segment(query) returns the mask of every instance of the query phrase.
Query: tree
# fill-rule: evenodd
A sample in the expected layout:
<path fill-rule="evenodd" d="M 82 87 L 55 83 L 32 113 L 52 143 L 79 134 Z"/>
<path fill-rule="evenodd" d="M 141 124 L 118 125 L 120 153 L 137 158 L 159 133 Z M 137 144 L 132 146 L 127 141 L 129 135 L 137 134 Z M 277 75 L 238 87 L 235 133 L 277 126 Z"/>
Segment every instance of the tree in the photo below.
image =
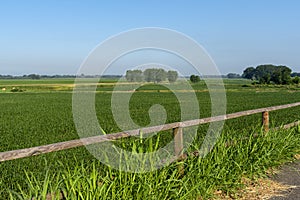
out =
<path fill-rule="evenodd" d="M 274 71 L 271 77 L 271 80 L 276 84 L 282 84 L 282 79 L 281 72 L 278 68 L 278 70 Z"/>
<path fill-rule="evenodd" d="M 285 66 L 279 66 L 281 69 L 282 75 L 281 73 L 282 80 L 282 84 L 290 84 L 291 82 L 291 69 Z"/>
<path fill-rule="evenodd" d="M 190 81 L 193 83 L 201 82 L 200 81 L 200 77 L 197 75 L 191 75 L 190 77 Z"/>
<path fill-rule="evenodd" d="M 143 73 L 145 81 L 148 82 L 154 82 L 155 81 L 153 71 L 153 69 L 146 69 Z"/>
<path fill-rule="evenodd" d="M 252 79 L 253 80 L 255 78 L 256 70 L 254 67 L 250 67 L 246 68 L 243 72 L 242 77 L 248 79 Z"/>
<path fill-rule="evenodd" d="M 267 74 L 263 74 L 260 78 L 259 76 L 259 82 L 262 84 L 270 84 L 271 79 L 271 75 L 269 73 L 265 73 Z"/>
<path fill-rule="evenodd" d="M 126 72 L 126 76 L 125 76 L 127 80 L 127 81 L 134 82 L 139 82 L 143 81 L 143 72 L 140 70 L 127 70 Z"/>
<path fill-rule="evenodd" d="M 28 75 L 29 78 L 37 80 L 38 79 L 40 79 L 40 75 L 35 74 L 32 74 Z"/>
<path fill-rule="evenodd" d="M 232 73 L 228 73 L 227 76 L 227 78 L 240 78 L 241 77 L 240 74 Z"/>
<path fill-rule="evenodd" d="M 293 78 L 292 81 L 294 84 L 299 84 L 300 82 L 300 78 L 297 76 Z"/>
<path fill-rule="evenodd" d="M 291 77 L 298 77 L 296 76 L 300 77 L 300 73 L 296 72 L 293 72 L 291 75 Z"/>
<path fill-rule="evenodd" d="M 155 77 L 155 81 L 158 82 L 165 81 L 167 77 L 167 72 L 163 69 L 156 69 L 155 72 L 156 70 Z"/>
<path fill-rule="evenodd" d="M 177 71 L 168 71 L 167 73 L 167 77 L 169 82 L 172 83 L 176 81 L 178 77 L 178 75 Z"/>
<path fill-rule="evenodd" d="M 255 79 L 259 80 L 259 83 L 264 84 L 268 84 L 272 82 L 275 84 L 290 84 L 291 82 L 291 69 L 285 66 L 278 66 L 272 65 L 268 64 L 270 65 L 260 65 L 255 68 L 251 67 L 245 69 L 243 75 L 244 78 L 252 79 L 252 81 L 255 77 Z"/>
<path fill-rule="evenodd" d="M 150 82 L 159 83 L 157 82 L 165 81 L 167 76 L 167 72 L 163 69 L 151 68 L 153 69 L 146 69 L 143 74 L 144 74 L 145 81 Z"/>

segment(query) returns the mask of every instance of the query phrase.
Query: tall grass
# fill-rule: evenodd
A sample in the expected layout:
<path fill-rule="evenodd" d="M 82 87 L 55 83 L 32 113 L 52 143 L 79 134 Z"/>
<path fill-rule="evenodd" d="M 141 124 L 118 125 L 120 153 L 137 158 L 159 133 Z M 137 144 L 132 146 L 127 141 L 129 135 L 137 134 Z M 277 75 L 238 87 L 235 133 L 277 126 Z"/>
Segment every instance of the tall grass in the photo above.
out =
<path fill-rule="evenodd" d="M 97 161 L 90 163 L 85 163 L 78 161 L 75 168 L 71 168 L 67 166 L 63 170 L 51 175 L 46 173 L 45 179 L 41 181 L 36 179 L 33 173 L 24 172 L 27 178 L 28 188 L 20 186 L 18 191 L 9 191 L 10 199 L 46 199 L 47 194 L 52 194 L 52 199 L 58 199 L 62 196 L 66 199 L 153 199 L 208 199 L 214 197 L 214 191 L 219 190 L 229 194 L 234 195 L 235 191 L 243 186 L 241 182 L 242 177 L 246 177 L 252 179 L 266 175 L 266 171 L 271 167 L 275 167 L 289 161 L 294 160 L 294 155 L 299 153 L 300 147 L 300 138 L 299 127 L 288 130 L 282 130 L 270 131 L 266 133 L 260 130 L 246 131 L 239 132 L 229 131 L 223 132 L 220 139 L 209 154 L 205 158 L 197 157 L 188 157 L 185 161 L 176 162 L 159 170 L 145 173 L 131 173 L 115 170 L 103 165 Z M 180 172 L 178 166 L 184 164 L 184 176 Z M 136 142 L 130 141 L 136 145 L 140 144 L 140 138 Z M 192 149 L 201 149 L 195 144 Z"/>

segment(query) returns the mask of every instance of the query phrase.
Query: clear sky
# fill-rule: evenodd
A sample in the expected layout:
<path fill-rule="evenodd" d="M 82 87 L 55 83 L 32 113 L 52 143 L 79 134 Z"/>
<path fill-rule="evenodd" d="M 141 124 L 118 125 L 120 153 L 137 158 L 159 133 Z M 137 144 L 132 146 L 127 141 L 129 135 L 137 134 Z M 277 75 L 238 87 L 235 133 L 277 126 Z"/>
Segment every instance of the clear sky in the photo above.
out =
<path fill-rule="evenodd" d="M 1 0 L 0 7 L 0 74 L 8 74 L 19 75 L 32 73 L 45 74 L 75 74 L 83 60 L 95 46 L 108 37 L 129 29 L 145 27 L 159 27 L 173 29 L 183 33 L 193 38 L 207 50 L 223 74 L 231 72 L 242 73 L 243 69 L 249 66 L 254 66 L 267 63 L 288 65 L 294 71 L 300 72 L 300 1 L 296 0 L 218 0 L 203 1 L 199 0 L 151 0 L 105 1 L 51 0 Z"/>

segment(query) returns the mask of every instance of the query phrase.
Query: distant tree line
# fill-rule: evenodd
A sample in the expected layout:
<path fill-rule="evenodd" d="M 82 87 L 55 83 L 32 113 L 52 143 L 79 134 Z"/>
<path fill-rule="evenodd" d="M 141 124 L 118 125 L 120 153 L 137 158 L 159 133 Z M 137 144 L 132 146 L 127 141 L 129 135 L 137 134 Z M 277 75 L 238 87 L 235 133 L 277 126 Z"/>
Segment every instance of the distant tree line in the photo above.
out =
<path fill-rule="evenodd" d="M 81 74 L 80 76 L 72 75 L 42 75 L 34 74 L 31 74 L 27 75 L 18 76 L 8 75 L 0 75 L 0 79 L 36 79 L 34 80 L 40 79 L 44 79 L 61 78 L 74 78 L 74 79 L 78 77 L 85 78 L 120 78 L 123 76 L 119 75 L 101 75 L 103 76 L 97 75 L 87 75 Z"/>
<path fill-rule="evenodd" d="M 167 80 L 172 83 L 176 81 L 178 78 L 178 72 L 176 71 L 165 71 L 164 69 L 160 68 L 153 68 L 149 69 L 144 70 L 146 71 L 138 70 L 127 70 L 125 76 L 127 81 L 132 82 L 142 82 L 142 81 L 158 83 Z"/>
<path fill-rule="evenodd" d="M 50 78 L 76 78 L 76 76 L 74 75 L 42 75 L 34 74 L 31 74 L 27 75 L 18 76 L 8 75 L 0 75 L 0 79 L 33 79 Z"/>
<path fill-rule="evenodd" d="M 243 78 L 239 75 L 241 74 L 233 73 L 228 73 L 226 76 L 226 77 L 231 79 L 232 78 Z"/>
<path fill-rule="evenodd" d="M 300 73 L 294 72 L 292 74 L 291 72 L 291 77 L 300 77 Z"/>
<path fill-rule="evenodd" d="M 281 66 L 283 65 L 278 66 L 272 65 L 260 65 L 255 68 L 253 67 L 249 67 L 244 70 L 242 77 L 245 78 L 258 81 L 258 83 L 263 84 L 268 84 L 272 83 L 277 84 L 289 84 L 293 82 L 291 78 L 291 72 L 292 70 L 286 66 Z"/>
<path fill-rule="evenodd" d="M 40 79 L 44 77 L 45 77 L 45 75 L 43 76 L 36 74 L 31 74 L 27 75 L 20 76 L 4 75 L 0 75 L 0 78 L 3 79 Z M 46 77 L 48 77 L 47 75 Z"/>

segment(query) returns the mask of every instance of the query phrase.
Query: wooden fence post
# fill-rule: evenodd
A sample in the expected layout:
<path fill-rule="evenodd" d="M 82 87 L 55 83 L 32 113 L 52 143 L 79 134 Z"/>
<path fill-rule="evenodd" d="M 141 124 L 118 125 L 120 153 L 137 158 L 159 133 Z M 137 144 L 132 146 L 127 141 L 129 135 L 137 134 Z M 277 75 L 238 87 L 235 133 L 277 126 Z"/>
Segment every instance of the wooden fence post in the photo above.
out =
<path fill-rule="evenodd" d="M 268 111 L 264 111 L 263 113 L 262 111 L 262 123 L 264 131 L 267 132 L 269 131 L 269 112 Z"/>
<path fill-rule="evenodd" d="M 178 127 L 177 128 L 173 128 L 174 142 L 174 146 L 175 154 L 178 158 L 178 160 L 182 160 L 183 158 L 183 135 L 182 128 Z M 182 176 L 184 173 L 184 168 L 183 164 L 180 164 L 178 167 L 179 172 Z"/>

